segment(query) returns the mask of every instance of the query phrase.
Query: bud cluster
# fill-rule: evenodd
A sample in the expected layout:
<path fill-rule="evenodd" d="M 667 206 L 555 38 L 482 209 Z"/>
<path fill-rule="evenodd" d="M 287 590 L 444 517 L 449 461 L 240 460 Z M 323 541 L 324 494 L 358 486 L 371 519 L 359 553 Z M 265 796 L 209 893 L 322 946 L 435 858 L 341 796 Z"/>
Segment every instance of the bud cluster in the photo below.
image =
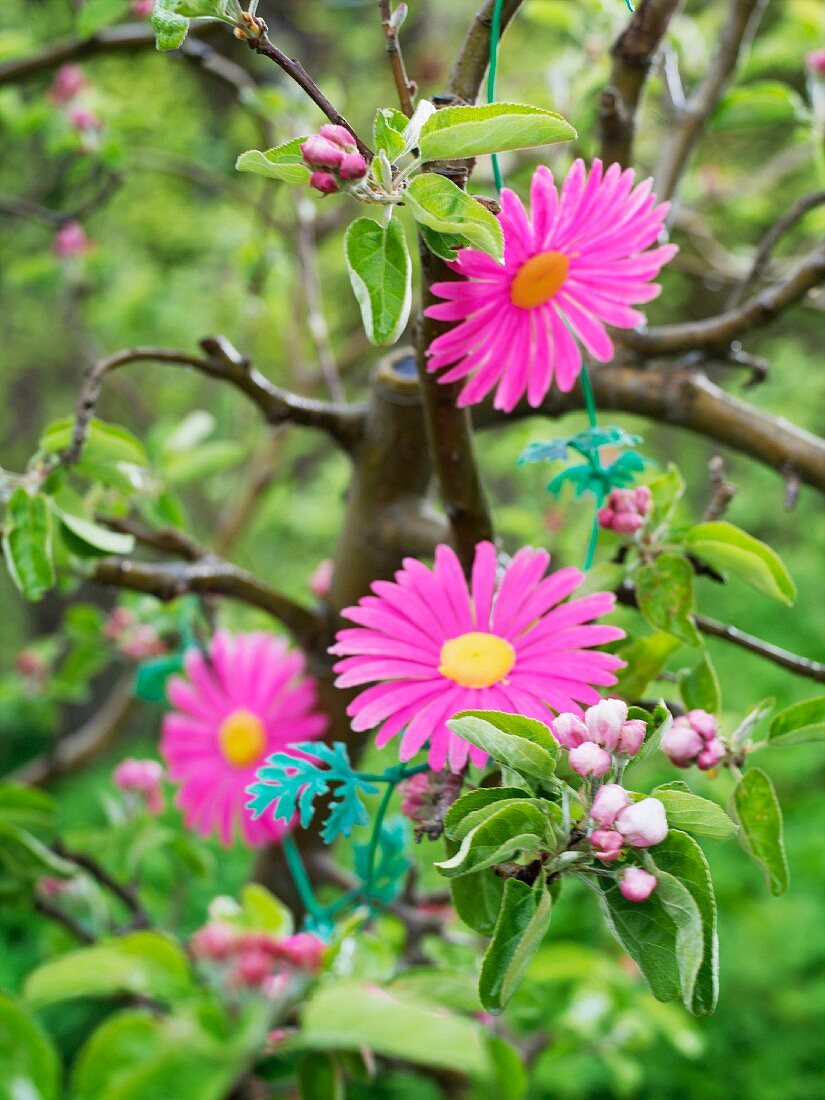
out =
<path fill-rule="evenodd" d="M 148 812 L 155 815 L 161 813 L 164 807 L 164 799 L 162 789 L 162 782 L 165 777 L 165 770 L 159 762 L 149 759 L 126 758 L 113 771 L 113 781 L 116 787 L 122 791 L 138 795 L 143 801 Z"/>
<path fill-rule="evenodd" d="M 361 180 L 367 173 L 367 161 L 358 150 L 354 135 L 344 127 L 336 124 L 324 124 L 318 133 L 308 137 L 301 145 L 301 153 L 305 163 L 313 170 L 308 184 L 323 194 L 331 194 L 340 190 L 341 185 Z"/>
<path fill-rule="evenodd" d="M 112 611 L 103 627 L 102 635 L 114 643 L 125 656 L 138 661 L 164 654 L 167 648 L 155 628 L 147 624 L 140 623 L 134 613 L 129 608 L 117 607 Z"/>
<path fill-rule="evenodd" d="M 557 741 L 569 751 L 569 762 L 572 769 L 582 776 L 601 776 L 607 773 L 613 765 L 616 757 L 627 759 L 635 755 L 643 743 L 647 724 L 641 719 L 628 719 L 628 705 L 619 699 L 606 699 L 587 709 L 583 719 L 569 713 L 560 714 L 553 722 L 551 727 Z"/>
<path fill-rule="evenodd" d="M 217 967 L 221 977 L 229 988 L 255 990 L 269 997 L 282 996 L 286 991 L 291 977 L 298 973 L 309 974 L 317 972 L 321 966 L 325 945 L 313 935 L 302 933 L 282 937 L 263 931 L 246 930 L 226 921 L 212 920 L 194 934 L 190 942 L 190 948 L 195 959 Z"/>
<path fill-rule="evenodd" d="M 634 802 L 629 792 L 616 783 L 603 785 L 595 795 L 589 813 L 591 828 L 589 839 L 593 855 L 603 863 L 613 863 L 625 857 L 628 849 L 645 849 L 660 843 L 667 837 L 668 827 L 664 806 L 658 799 L 650 797 Z M 619 878 L 619 890 L 628 901 L 641 902 L 647 899 L 656 887 L 656 876 L 634 865 L 622 871 Z"/>
<path fill-rule="evenodd" d="M 718 728 L 716 718 L 704 710 L 694 709 L 681 716 L 677 717 L 662 739 L 662 749 L 674 765 L 685 769 L 695 764 L 702 770 L 708 771 L 717 766 L 725 755 L 725 748 L 718 735 Z"/>
<path fill-rule="evenodd" d="M 610 529 L 620 534 L 632 534 L 644 525 L 652 504 L 652 493 L 646 485 L 631 489 L 612 489 L 605 504 L 597 513 L 600 527 Z"/>

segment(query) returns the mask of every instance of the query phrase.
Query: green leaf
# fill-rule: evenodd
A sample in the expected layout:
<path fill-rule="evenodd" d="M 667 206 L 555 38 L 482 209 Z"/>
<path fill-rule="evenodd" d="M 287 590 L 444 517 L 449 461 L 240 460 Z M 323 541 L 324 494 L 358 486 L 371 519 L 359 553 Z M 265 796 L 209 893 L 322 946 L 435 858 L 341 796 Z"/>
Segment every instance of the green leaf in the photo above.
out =
<path fill-rule="evenodd" d="M 447 234 L 438 232 L 421 223 L 418 223 L 421 236 L 428 249 L 437 256 L 448 262 L 454 261 L 457 256 L 457 250 L 469 246 L 470 242 L 467 238 L 458 234 Z"/>
<path fill-rule="evenodd" d="M 820 696 L 799 702 L 779 712 L 772 721 L 766 745 L 790 745 L 808 742 L 822 741 L 825 736 L 825 696 Z"/>
<path fill-rule="evenodd" d="M 373 123 L 373 145 L 377 151 L 384 151 L 391 163 L 397 159 L 403 154 L 405 147 L 404 131 L 409 121 L 402 112 L 393 108 L 383 108 L 376 111 Z"/>
<path fill-rule="evenodd" d="M 654 529 L 671 521 L 678 505 L 685 491 L 686 484 L 678 468 L 671 463 L 664 473 L 648 483 L 653 499 L 653 507 L 652 518 L 650 526 Z"/>
<path fill-rule="evenodd" d="M 171 486 L 178 486 L 207 478 L 242 461 L 247 453 L 247 446 L 240 441 L 220 440 L 212 440 L 201 444 L 187 451 L 169 456 L 164 465 L 165 480 Z"/>
<path fill-rule="evenodd" d="M 300 136 L 265 151 L 250 150 L 241 154 L 237 159 L 235 167 L 238 171 L 255 173 L 294 184 L 306 184 L 310 177 L 311 171 L 303 159 L 300 150 L 301 145 L 307 140 L 307 136 Z"/>
<path fill-rule="evenodd" d="M 487 869 L 481 871 L 450 879 L 450 887 L 453 903 L 460 919 L 470 928 L 482 935 L 492 936 L 501 906 L 505 880 Z M 458 849 L 458 844 L 447 840 L 446 847 L 448 857 L 453 856 Z"/>
<path fill-rule="evenodd" d="M 156 45 L 159 50 L 170 50 L 179 47 L 185 38 L 188 31 L 190 18 L 212 19 L 234 25 L 240 21 L 241 11 L 238 0 L 155 0 L 155 6 L 152 13 L 151 22 L 156 34 Z"/>
<path fill-rule="evenodd" d="M 404 194 L 404 200 L 417 222 L 441 234 L 457 234 L 464 238 L 473 246 L 500 260 L 503 255 L 503 233 L 498 218 L 449 179 L 436 173 L 426 172 L 413 178 Z"/>
<path fill-rule="evenodd" d="M 736 825 L 722 808 L 715 803 L 692 793 L 682 781 L 675 781 L 657 787 L 650 793 L 662 802 L 666 810 L 668 824 L 672 827 L 714 840 L 726 839 L 737 832 Z"/>
<path fill-rule="evenodd" d="M 26 829 L 42 829 L 51 830 L 54 826 L 56 818 L 56 808 L 54 798 L 46 792 L 36 788 L 10 782 L 0 784 L 0 821 Z"/>
<path fill-rule="evenodd" d="M 741 828 L 740 838 L 745 848 L 756 863 L 762 867 L 772 894 L 778 896 L 788 888 L 789 874 L 783 839 L 783 826 L 781 810 L 770 778 L 761 769 L 749 768 L 734 790 L 732 798 L 733 810 Z"/>
<path fill-rule="evenodd" d="M 443 861 L 435 863 L 436 868 L 446 877 L 451 878 L 482 870 L 512 859 L 519 853 L 535 851 L 545 833 L 548 823 L 547 815 L 531 801 L 508 800 L 505 804 L 483 820 L 465 835 L 454 855 Z"/>
<path fill-rule="evenodd" d="M 509 720 L 515 716 L 503 716 L 496 712 L 466 713 L 450 720 L 446 723 L 453 732 L 488 753 L 494 760 L 528 777 L 546 779 L 554 774 L 558 752 L 558 746 L 546 728 L 536 721 L 517 716 L 520 720 L 503 727 L 500 720 L 505 717 Z M 549 741 L 542 744 L 532 738 L 544 736 L 538 731 L 543 729 Z M 534 735 L 528 737 L 527 730 Z"/>
<path fill-rule="evenodd" d="M 703 709 L 710 713 L 717 713 L 721 707 L 721 694 L 719 682 L 714 666 L 708 653 L 704 651 L 699 661 L 692 669 L 682 671 L 679 676 L 680 689 L 685 707 L 689 709 Z"/>
<path fill-rule="evenodd" d="M 59 1084 L 59 1061 L 51 1041 L 34 1018 L 21 1006 L 4 993 L 0 993 L 0 1100 L 57 1100 Z"/>
<path fill-rule="evenodd" d="M 28 879 L 43 875 L 70 876 L 76 871 L 74 865 L 60 858 L 38 838 L 23 828 L 6 819 L 0 819 L 0 862 L 13 877 Z"/>
<path fill-rule="evenodd" d="M 125 428 L 94 418 L 89 423 L 82 453 L 83 458 L 104 464 L 124 463 L 135 466 L 144 467 L 149 466 L 149 459 L 143 446 L 137 438 Z M 66 417 L 49 424 L 40 439 L 39 447 L 45 454 L 55 454 L 70 446 L 75 422 L 74 417 Z"/>
<path fill-rule="evenodd" d="M 603 894 L 600 900 L 603 914 L 609 927 L 619 942 L 639 967 L 656 999 L 665 1002 L 676 1000 L 680 993 L 680 977 L 676 951 L 676 927 L 657 890 L 642 904 L 625 900 L 615 883 L 598 880 Z"/>
<path fill-rule="evenodd" d="M 685 544 L 692 553 L 722 573 L 728 573 L 761 593 L 786 605 L 792 605 L 796 596 L 796 587 L 789 573 L 779 557 L 769 546 L 726 521 L 715 521 L 694 526 L 687 532 Z"/>
<path fill-rule="evenodd" d="M 495 788 L 481 788 L 467 793 L 455 801 L 444 816 L 444 834 L 450 839 L 461 841 L 467 833 L 486 816 L 485 810 L 492 812 L 499 807 L 499 803 L 529 798 L 528 792 L 514 787 L 497 787 Z"/>
<path fill-rule="evenodd" d="M 522 149 L 576 139 L 576 132 L 562 116 L 550 111 L 523 104 L 494 103 L 484 106 L 462 106 L 443 108 L 430 117 L 422 128 L 418 144 L 421 157 L 425 160 L 438 160 L 468 158 L 486 154 Z"/>
<path fill-rule="evenodd" d="M 640 568 L 635 576 L 637 598 L 639 609 L 649 624 L 673 635 L 689 645 L 701 645 L 701 638 L 693 622 L 692 615 L 694 610 L 693 571 L 689 563 L 684 557 L 674 554 L 661 554 L 651 563 Z"/>
<path fill-rule="evenodd" d="M 248 883 L 241 889 L 241 902 L 245 925 L 252 929 L 266 931 L 283 937 L 293 932 L 293 918 L 289 909 L 263 885 L 256 883 Z"/>
<path fill-rule="evenodd" d="M 531 887 L 515 878 L 508 879 L 505 884 L 502 904 L 491 942 L 483 958 L 479 986 L 479 995 L 486 1012 L 500 1013 L 511 998 L 544 938 L 550 923 L 552 908 L 552 897 L 544 885 L 543 876 L 539 876 L 535 885 Z"/>
<path fill-rule="evenodd" d="M 395 219 L 385 227 L 368 218 L 359 218 L 349 226 L 345 238 L 346 259 L 351 285 L 360 308 L 363 324 L 368 338 L 372 344 L 380 346 L 396 343 L 408 320 L 411 304 L 411 263 L 403 230 Z"/>
<path fill-rule="evenodd" d="M 82 39 L 92 37 L 97 31 L 121 18 L 128 10 L 127 0 L 85 0 L 76 18 L 76 35 Z"/>
<path fill-rule="evenodd" d="M 9 573 L 17 589 L 28 599 L 37 602 L 54 585 L 56 579 L 53 558 L 51 521 L 45 498 L 41 495 L 32 496 L 21 486 L 13 492 L 7 503 L 3 521 L 3 552 Z"/>
<path fill-rule="evenodd" d="M 620 672 L 616 690 L 625 699 L 638 699 L 642 697 L 650 683 L 656 680 L 670 656 L 679 647 L 680 641 L 673 635 L 662 631 L 638 638 L 620 648 L 620 655 L 627 663 L 627 667 Z"/>
<path fill-rule="evenodd" d="M 720 99 L 711 116 L 709 125 L 712 130 L 725 131 L 782 124 L 804 123 L 809 120 L 809 114 L 804 101 L 797 91 L 788 84 L 773 80 L 760 80 L 729 89 Z"/>
<path fill-rule="evenodd" d="M 314 1051 L 303 1056 L 298 1065 L 297 1075 L 301 1100 L 345 1100 L 345 1083 L 341 1068 L 337 1060 L 328 1052 Z"/>
<path fill-rule="evenodd" d="M 65 511 L 52 502 L 52 509 L 60 522 L 63 534 L 68 533 L 70 537 L 65 540 L 69 549 L 73 552 L 79 551 L 81 556 L 88 556 L 90 551 L 94 554 L 108 555 L 106 554 L 129 555 L 134 549 L 135 541 L 133 536 L 110 530 L 92 521 Z"/>
<path fill-rule="evenodd" d="M 126 993 L 148 996 L 163 1002 L 173 1001 L 191 991 L 193 983 L 189 962 L 184 952 L 174 940 L 158 932 L 141 931 L 127 934 L 115 940 L 104 941 L 90 947 L 70 952 L 42 965 L 30 974 L 25 985 L 25 996 L 37 1008 L 71 998 L 110 996 Z"/>

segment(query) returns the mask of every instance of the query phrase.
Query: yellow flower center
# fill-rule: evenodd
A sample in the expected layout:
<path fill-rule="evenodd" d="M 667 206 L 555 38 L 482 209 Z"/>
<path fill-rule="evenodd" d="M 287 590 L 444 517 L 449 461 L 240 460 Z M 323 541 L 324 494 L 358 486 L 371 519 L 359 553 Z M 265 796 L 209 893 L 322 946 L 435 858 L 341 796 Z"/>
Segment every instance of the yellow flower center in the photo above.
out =
<path fill-rule="evenodd" d="M 483 632 L 469 632 L 446 641 L 441 648 L 439 670 L 441 674 L 464 687 L 475 688 L 485 688 L 503 680 L 515 664 L 516 654 L 509 642 L 494 634 Z"/>
<path fill-rule="evenodd" d="M 510 289 L 511 303 L 523 309 L 532 309 L 545 303 L 555 295 L 565 282 L 569 267 L 569 257 L 557 251 L 548 251 L 537 254 L 526 261 L 515 276 Z"/>
<path fill-rule="evenodd" d="M 244 709 L 239 709 L 228 716 L 220 726 L 218 734 L 221 751 L 228 762 L 237 767 L 245 767 L 257 761 L 262 756 L 266 743 L 266 737 L 263 723 L 256 715 Z"/>

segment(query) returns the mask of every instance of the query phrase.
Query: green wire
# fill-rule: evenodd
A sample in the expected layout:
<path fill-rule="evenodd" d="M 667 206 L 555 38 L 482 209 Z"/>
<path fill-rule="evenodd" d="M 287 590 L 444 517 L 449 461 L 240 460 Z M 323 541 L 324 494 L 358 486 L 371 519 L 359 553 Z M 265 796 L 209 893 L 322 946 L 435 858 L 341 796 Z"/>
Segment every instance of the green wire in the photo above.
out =
<path fill-rule="evenodd" d="M 591 427 L 595 427 L 597 423 L 597 414 L 595 400 L 588 372 L 586 367 L 583 363 L 581 373 L 581 381 L 585 402 L 586 409 Z"/>
<path fill-rule="evenodd" d="M 290 834 L 284 838 L 283 844 L 284 852 L 288 868 L 302 903 L 307 913 L 316 918 L 320 917 L 324 913 L 317 901 L 295 840 Z"/>

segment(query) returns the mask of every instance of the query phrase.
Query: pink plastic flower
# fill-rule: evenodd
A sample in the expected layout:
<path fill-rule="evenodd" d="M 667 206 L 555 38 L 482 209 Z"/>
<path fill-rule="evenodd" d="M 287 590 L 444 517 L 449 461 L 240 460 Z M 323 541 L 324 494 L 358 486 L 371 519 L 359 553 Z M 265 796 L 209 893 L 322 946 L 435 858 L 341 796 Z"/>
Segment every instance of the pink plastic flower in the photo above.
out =
<path fill-rule="evenodd" d="M 613 164 L 606 170 L 597 158 L 588 174 L 581 159 L 574 162 L 558 195 L 551 170 L 540 166 L 532 177 L 530 218 L 514 192 L 503 189 L 501 221 L 505 243 L 503 265 L 478 250 L 462 249 L 452 267 L 467 279 L 434 284 L 432 291 L 448 301 L 427 308 L 427 315 L 442 321 L 461 322 L 431 343 L 429 371 L 450 367 L 438 380 L 447 383 L 470 377 L 459 398 L 459 405 L 476 404 L 497 386 L 495 406 L 509 412 L 526 395 L 530 406 L 539 407 L 554 379 L 562 392 L 571 390 L 583 366 L 579 342 L 597 361 L 612 360 L 615 351 L 604 325 L 632 329 L 645 321 L 643 314 L 629 307 L 655 299 L 660 289 L 650 282 L 677 250 L 672 244 L 644 252 L 660 236 L 669 204 L 657 204 L 650 179 L 633 188 L 634 172 Z"/>
<path fill-rule="evenodd" d="M 149 759 L 126 758 L 113 771 L 113 782 L 120 790 L 141 795 L 145 801 L 147 810 L 153 814 L 160 814 L 164 807 L 162 784 L 165 774 L 163 767 L 159 762 Z"/>
<path fill-rule="evenodd" d="M 808 66 L 813 72 L 819 76 L 825 77 L 825 48 L 820 48 L 807 54 L 805 59 Z"/>
<path fill-rule="evenodd" d="M 619 884 L 620 891 L 627 900 L 636 903 L 640 903 L 646 901 L 657 887 L 658 881 L 656 876 L 637 866 L 630 866 L 622 872 Z"/>
<path fill-rule="evenodd" d="M 495 547 L 488 541 L 477 545 L 469 588 L 454 550 L 443 544 L 437 548 L 433 570 L 416 559 L 406 558 L 394 581 L 375 581 L 371 594 L 341 613 L 358 625 L 339 631 L 331 652 L 344 658 L 335 665 L 339 688 L 375 683 L 355 697 L 348 709 L 356 732 L 382 726 L 376 742 L 380 748 L 403 729 L 399 758 L 408 761 L 429 741 L 429 765 L 436 772 L 448 764 L 454 773 L 462 769 L 468 758 L 480 767 L 487 755 L 450 731 L 445 722 L 464 709 L 493 709 L 550 721 L 548 709 L 581 713 L 579 705 L 599 700 L 593 685 L 613 685 L 620 658 L 590 649 L 624 636 L 618 627 L 592 624 L 592 620 L 613 610 L 614 595 L 602 592 L 561 604 L 582 582 L 585 575 L 570 567 L 545 576 L 550 557 L 546 551 L 523 547 L 498 577 Z"/>
<path fill-rule="evenodd" d="M 176 802 L 183 809 L 186 824 L 204 836 L 216 832 L 225 846 L 231 843 L 235 825 L 240 825 L 245 842 L 253 846 L 282 838 L 289 826 L 266 815 L 254 821 L 246 807 L 246 789 L 255 779 L 257 766 L 271 753 L 285 750 L 291 743 L 320 738 L 328 721 L 316 708 L 316 683 L 304 675 L 304 658 L 298 651 L 289 651 L 283 640 L 262 632 L 232 635 L 219 630 L 212 639 L 208 656 L 193 647 L 186 652 L 186 679 L 176 677 L 169 683 L 168 694 L 175 711 L 164 717 L 161 746 L 172 780 L 180 784 Z"/>

